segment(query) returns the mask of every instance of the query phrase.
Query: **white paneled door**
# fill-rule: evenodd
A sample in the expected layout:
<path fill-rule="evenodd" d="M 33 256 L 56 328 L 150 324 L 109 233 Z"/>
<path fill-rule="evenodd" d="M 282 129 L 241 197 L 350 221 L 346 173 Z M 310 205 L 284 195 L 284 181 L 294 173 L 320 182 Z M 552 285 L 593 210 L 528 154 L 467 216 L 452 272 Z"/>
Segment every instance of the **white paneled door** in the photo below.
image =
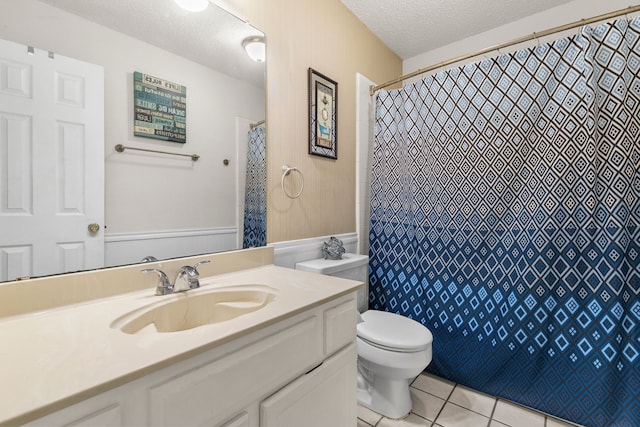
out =
<path fill-rule="evenodd" d="M 103 67 L 6 41 L 0 41 L 0 282 L 26 276 L 38 276 L 101 267 L 104 263 L 104 75 Z"/>

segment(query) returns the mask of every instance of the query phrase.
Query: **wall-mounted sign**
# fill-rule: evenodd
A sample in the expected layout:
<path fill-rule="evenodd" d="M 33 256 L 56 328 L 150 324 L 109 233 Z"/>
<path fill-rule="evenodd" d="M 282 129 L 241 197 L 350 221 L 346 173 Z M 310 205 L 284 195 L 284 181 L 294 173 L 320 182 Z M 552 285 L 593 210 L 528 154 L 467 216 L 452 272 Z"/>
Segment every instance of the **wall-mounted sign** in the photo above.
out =
<path fill-rule="evenodd" d="M 134 72 L 134 136 L 146 137 L 182 143 L 186 143 L 186 87 L 169 81 L 138 72 Z"/>

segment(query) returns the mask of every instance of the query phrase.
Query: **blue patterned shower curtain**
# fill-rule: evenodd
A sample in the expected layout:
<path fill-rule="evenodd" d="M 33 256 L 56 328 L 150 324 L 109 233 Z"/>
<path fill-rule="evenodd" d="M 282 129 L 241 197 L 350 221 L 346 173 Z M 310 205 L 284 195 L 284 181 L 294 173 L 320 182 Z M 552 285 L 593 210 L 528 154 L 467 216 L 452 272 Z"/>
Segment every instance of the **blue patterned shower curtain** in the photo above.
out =
<path fill-rule="evenodd" d="M 640 50 L 640 18 L 585 28 L 576 36 L 436 74 L 400 90 L 381 91 L 377 97 L 372 179 L 370 250 L 370 307 L 407 315 L 426 325 L 434 335 L 433 361 L 426 370 L 451 380 L 587 426 L 640 426 Z"/>
<path fill-rule="evenodd" d="M 266 133 L 264 127 L 255 127 L 249 131 L 247 161 L 245 195 L 243 248 L 263 246 L 266 244 Z"/>

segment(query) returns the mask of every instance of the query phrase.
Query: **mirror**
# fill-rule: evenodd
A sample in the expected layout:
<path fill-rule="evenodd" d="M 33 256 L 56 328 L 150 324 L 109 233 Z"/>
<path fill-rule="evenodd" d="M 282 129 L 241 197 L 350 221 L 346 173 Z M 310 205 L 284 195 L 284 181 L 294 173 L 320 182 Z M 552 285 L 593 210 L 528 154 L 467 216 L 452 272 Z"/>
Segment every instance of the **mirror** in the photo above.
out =
<path fill-rule="evenodd" d="M 20 62 L 0 56 L 0 107 L 0 186 L 7 196 L 0 204 L 0 235 L 4 227 L 35 241 L 0 242 L 0 281 L 141 262 L 147 255 L 162 259 L 243 248 L 245 192 L 249 135 L 252 125 L 266 119 L 265 64 L 250 59 L 243 48 L 243 40 L 253 37 L 264 37 L 263 33 L 212 3 L 204 12 L 186 12 L 172 0 L 4 0 L 0 4 L 0 39 L 35 48 L 35 57 L 41 54 L 56 62 L 66 58 L 99 66 L 103 73 L 104 91 L 102 129 L 105 144 L 94 158 L 100 158 L 97 166 L 72 162 L 88 149 L 81 144 L 74 144 L 73 135 L 89 135 L 86 126 L 67 126 L 72 119 L 64 119 L 60 129 L 46 136 L 48 142 L 61 147 L 46 159 L 44 168 L 35 163 L 30 150 L 11 140 L 13 119 L 24 114 L 2 117 L 5 103 L 18 104 L 13 93 L 2 103 L 2 89 L 18 81 L 12 67 Z M 139 72 L 167 82 L 186 87 L 186 142 L 182 143 L 134 135 L 134 72 Z M 46 222 L 44 227 L 20 227 L 8 221 L 30 217 L 40 203 L 35 190 L 45 169 L 55 169 L 59 163 L 65 170 L 56 174 L 66 179 L 59 196 L 52 202 L 65 217 L 79 217 L 93 198 L 103 203 L 103 218 L 88 215 L 80 227 L 82 236 L 67 242 L 57 238 L 48 256 L 39 255 L 38 240 L 42 238 L 44 229 L 64 229 Z M 57 95 L 73 97 L 76 89 L 89 91 L 89 80 L 75 78 L 75 71 L 56 72 L 57 79 L 71 84 L 53 84 Z M 145 151 L 115 151 L 117 145 L 186 155 L 197 154 L 200 159 Z M 79 176 L 84 172 L 97 176 L 85 186 Z M 26 126 L 25 136 L 36 138 L 43 133 Z M 39 257 L 51 259 L 53 266 L 40 268 Z M 21 146 L 17 162 L 11 158 L 15 146 Z M 72 199 L 78 203 L 67 209 L 66 204 Z M 105 250 L 96 256 L 91 247 Z M 98 190 L 89 190 L 89 184 L 97 184 Z M 97 232 L 90 232 L 95 223 L 99 225 Z"/>

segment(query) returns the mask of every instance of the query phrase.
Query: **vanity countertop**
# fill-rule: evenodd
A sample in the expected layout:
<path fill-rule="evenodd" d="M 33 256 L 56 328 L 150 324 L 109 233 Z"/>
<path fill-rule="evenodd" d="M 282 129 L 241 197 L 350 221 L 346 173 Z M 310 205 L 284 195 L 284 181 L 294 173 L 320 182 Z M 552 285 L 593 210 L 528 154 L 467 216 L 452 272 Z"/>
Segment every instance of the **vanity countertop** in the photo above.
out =
<path fill-rule="evenodd" d="M 0 319 L 0 377 L 2 381 L 2 391 L 0 397 L 0 425 L 13 425 L 28 422 L 177 362 L 226 343 L 323 303 L 355 291 L 363 285 L 359 282 L 318 275 L 271 265 L 236 272 L 201 278 L 201 288 L 190 292 L 197 292 L 223 286 L 257 284 L 270 286 L 278 290 L 275 300 L 261 309 L 226 322 L 212 324 L 175 333 L 127 334 L 110 326 L 115 319 L 131 311 L 171 296 L 155 296 L 153 288 L 47 310 Z"/>

